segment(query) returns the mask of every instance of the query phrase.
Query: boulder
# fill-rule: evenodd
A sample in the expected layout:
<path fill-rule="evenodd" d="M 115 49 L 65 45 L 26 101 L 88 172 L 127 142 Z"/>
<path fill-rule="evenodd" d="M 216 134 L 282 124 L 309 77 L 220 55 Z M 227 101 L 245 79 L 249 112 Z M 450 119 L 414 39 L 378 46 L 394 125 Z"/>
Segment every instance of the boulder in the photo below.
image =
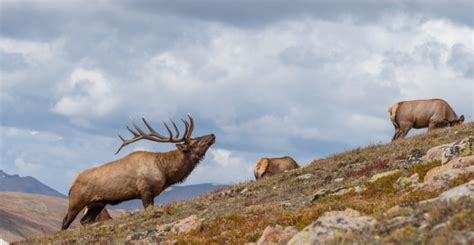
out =
<path fill-rule="evenodd" d="M 137 232 L 133 233 L 126 238 L 126 241 L 129 242 L 131 241 L 147 243 L 154 240 L 154 238 L 162 236 L 169 232 L 176 233 L 187 233 L 191 231 L 200 227 L 202 223 L 203 219 L 198 219 L 197 215 L 193 215 L 186 218 L 172 223 L 160 225 L 152 229 L 145 231 Z"/>
<path fill-rule="evenodd" d="M 180 233 L 186 233 L 190 232 L 190 231 L 198 228 L 201 226 L 202 220 L 197 217 L 197 215 L 193 215 L 186 218 L 178 221 L 171 224 L 170 230 L 171 232 Z"/>
<path fill-rule="evenodd" d="M 400 189 L 411 188 L 416 187 L 419 181 L 419 177 L 418 173 L 415 173 L 409 177 L 405 177 L 403 176 L 398 179 L 397 180 L 394 184 L 394 186 L 396 189 Z"/>
<path fill-rule="evenodd" d="M 421 159 L 426 162 L 432 162 L 430 161 L 440 160 L 443 165 L 456 157 L 463 156 L 472 155 L 473 151 L 474 136 L 470 136 L 458 141 L 447 144 L 442 145 L 431 148 Z"/>
<path fill-rule="evenodd" d="M 334 211 L 326 212 L 313 223 L 305 228 L 291 239 L 288 244 L 292 245 L 301 244 L 312 244 L 327 243 L 332 241 L 337 237 L 346 233 L 350 232 L 352 233 L 367 232 L 371 231 L 377 224 L 376 219 L 363 215 L 357 211 L 352 209 L 347 209 L 343 211 Z"/>
<path fill-rule="evenodd" d="M 299 231 L 293 226 L 286 226 L 286 227 L 278 225 L 270 225 L 265 228 L 265 229 L 262 234 L 262 235 L 258 241 L 257 240 L 257 245 L 264 245 L 275 244 L 273 245 L 281 244 L 285 244 Z"/>
<path fill-rule="evenodd" d="M 455 187 L 444 192 L 439 195 L 439 200 L 446 201 L 456 201 L 460 199 L 462 197 L 467 196 L 474 197 L 474 180 L 471 180 L 471 181 L 462 185 Z"/>
<path fill-rule="evenodd" d="M 423 201 L 419 202 L 420 205 L 424 204 L 431 203 L 439 201 L 444 201 L 451 202 L 456 201 L 463 197 L 469 197 L 474 198 L 474 180 L 471 180 L 470 182 L 460 185 L 445 191 L 438 196 L 438 197 Z"/>
<path fill-rule="evenodd" d="M 474 155 L 464 157 L 459 157 L 452 160 L 446 164 L 432 169 L 427 172 L 424 179 L 423 187 L 429 189 L 437 189 L 445 187 L 449 184 L 449 181 L 463 174 L 466 174 L 474 172 Z"/>

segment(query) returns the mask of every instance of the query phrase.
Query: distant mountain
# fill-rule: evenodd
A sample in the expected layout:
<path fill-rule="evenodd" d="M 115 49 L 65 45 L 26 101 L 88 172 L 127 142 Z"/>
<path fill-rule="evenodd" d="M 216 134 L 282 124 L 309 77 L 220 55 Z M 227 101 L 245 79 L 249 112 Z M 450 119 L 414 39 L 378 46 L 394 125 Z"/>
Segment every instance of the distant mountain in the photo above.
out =
<path fill-rule="evenodd" d="M 66 196 L 46 185 L 34 178 L 29 176 L 25 177 L 21 177 L 17 174 L 13 175 L 10 175 L 1 170 L 0 171 L 0 192 L 19 192 L 39 194 L 45 195 L 65 198 Z"/>
<path fill-rule="evenodd" d="M 201 184 L 182 186 L 172 186 L 155 198 L 155 205 L 160 205 L 165 204 L 172 201 L 186 200 L 220 188 L 226 187 L 226 185 L 221 185 L 205 183 Z M 129 210 L 142 209 L 143 207 L 141 200 L 131 200 L 119 204 L 114 206 L 109 206 L 109 208 L 116 209 L 122 209 Z"/>
<path fill-rule="evenodd" d="M 0 192 L 0 239 L 4 240 L 8 242 L 19 240 L 32 236 L 40 236 L 58 231 L 61 226 L 62 220 L 67 211 L 68 200 L 64 198 L 37 194 L 14 192 Z M 79 221 L 82 216 L 82 211 L 75 220 L 71 227 L 75 228 L 80 226 Z M 121 216 L 122 212 L 113 210 L 108 212 L 114 218 Z"/>

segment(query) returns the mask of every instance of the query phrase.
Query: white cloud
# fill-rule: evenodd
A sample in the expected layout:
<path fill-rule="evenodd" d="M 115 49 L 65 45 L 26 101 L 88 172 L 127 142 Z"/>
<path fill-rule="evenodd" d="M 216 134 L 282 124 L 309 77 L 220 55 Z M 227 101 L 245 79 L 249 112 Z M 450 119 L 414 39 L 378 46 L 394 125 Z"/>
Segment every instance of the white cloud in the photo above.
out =
<path fill-rule="evenodd" d="M 101 71 L 81 68 L 76 68 L 71 74 L 69 80 L 61 84 L 59 91 L 61 94 L 60 98 L 52 109 L 55 112 L 73 118 L 77 118 L 78 122 L 82 121 L 81 125 L 87 125 L 86 119 L 109 115 L 116 108 L 117 102 L 123 94 L 119 95 L 114 94 L 115 90 L 113 84 L 115 83 Z"/>
<path fill-rule="evenodd" d="M 226 149 L 218 148 L 210 148 L 207 154 L 207 158 L 203 162 L 199 164 L 186 181 L 185 184 L 205 183 L 222 183 L 227 184 L 247 180 L 252 178 L 252 162 L 247 161 L 243 156 L 239 156 L 240 153 Z"/>
<path fill-rule="evenodd" d="M 27 129 L 23 128 L 11 127 L 0 126 L 0 134 L 1 138 L 0 142 L 7 142 L 12 139 L 19 140 L 32 140 L 42 142 L 54 142 L 62 140 L 62 136 L 52 132 L 36 130 L 37 129 Z"/>
<path fill-rule="evenodd" d="M 39 167 L 41 167 L 36 164 L 32 164 L 34 163 L 27 162 L 22 158 L 17 158 L 16 160 L 15 158 L 14 164 L 17 170 L 17 174 L 18 173 L 22 175 L 29 175 L 36 174 Z"/>

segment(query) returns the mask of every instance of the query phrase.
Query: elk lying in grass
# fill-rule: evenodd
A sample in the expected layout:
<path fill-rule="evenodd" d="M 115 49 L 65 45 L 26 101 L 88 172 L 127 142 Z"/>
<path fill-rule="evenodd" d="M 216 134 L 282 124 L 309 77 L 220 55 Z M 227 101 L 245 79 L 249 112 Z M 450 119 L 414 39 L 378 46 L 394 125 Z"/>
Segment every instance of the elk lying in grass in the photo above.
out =
<path fill-rule="evenodd" d="M 166 152 L 152 152 L 140 151 L 134 152 L 122 158 L 91 169 L 86 170 L 78 175 L 73 182 L 69 192 L 69 201 L 68 212 L 62 223 L 62 230 L 67 229 L 80 211 L 86 207 L 88 211 L 81 220 L 82 225 L 94 222 L 97 216 L 108 203 L 114 205 L 127 200 L 136 199 L 141 199 L 145 208 L 154 206 L 154 198 L 170 186 L 183 181 L 203 158 L 206 152 L 215 141 L 215 136 L 212 134 L 195 138 L 190 138 L 195 124 L 189 115 L 189 122 L 184 120 L 185 128 L 184 135 L 179 139 L 180 133 L 175 123 L 172 123 L 177 136 L 174 136 L 167 124 L 163 123 L 169 133 L 169 137 L 165 137 L 154 130 L 143 117 L 142 119 L 150 133 L 146 133 L 134 123 L 131 123 L 135 130 L 126 127 L 133 135 L 133 139 L 125 139 L 119 135 L 123 142 L 117 152 L 127 145 L 143 139 L 157 142 L 176 143 L 177 150 Z"/>
<path fill-rule="evenodd" d="M 431 99 L 427 100 L 421 100 L 405 101 L 399 102 L 390 107 L 388 111 L 390 114 L 390 118 L 395 128 L 395 133 L 391 141 L 397 140 L 396 139 L 405 137 L 409 130 L 413 128 L 419 129 L 428 127 L 428 131 L 438 128 L 449 127 L 460 124 L 464 121 L 464 117 L 462 114 L 459 118 L 454 111 L 446 101 L 439 99 Z"/>
<path fill-rule="evenodd" d="M 284 172 L 284 171 L 291 170 L 297 168 L 299 168 L 299 166 L 294 159 L 288 156 L 284 156 L 286 157 L 274 158 L 262 158 L 257 161 L 254 167 L 254 173 L 256 180 L 265 176 L 269 176 Z"/>

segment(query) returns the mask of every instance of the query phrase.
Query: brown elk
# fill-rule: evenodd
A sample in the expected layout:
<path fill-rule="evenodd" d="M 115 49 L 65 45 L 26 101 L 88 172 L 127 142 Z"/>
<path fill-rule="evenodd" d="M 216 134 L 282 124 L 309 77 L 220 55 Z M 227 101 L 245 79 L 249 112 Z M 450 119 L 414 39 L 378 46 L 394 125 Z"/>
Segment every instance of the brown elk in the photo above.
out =
<path fill-rule="evenodd" d="M 449 127 L 460 124 L 464 121 L 464 115 L 458 117 L 454 111 L 447 102 L 441 99 L 430 99 L 426 100 L 421 100 L 405 101 L 399 102 L 393 105 L 388 109 L 391 121 L 395 128 L 395 133 L 391 141 L 397 140 L 396 139 L 405 137 L 409 130 L 413 128 L 417 129 L 428 127 L 428 131 L 439 128 Z"/>
<path fill-rule="evenodd" d="M 153 207 L 155 198 L 169 186 L 183 181 L 203 158 L 206 152 L 215 141 L 215 136 L 212 134 L 199 137 L 191 138 L 194 125 L 193 119 L 188 115 L 189 121 L 182 120 L 185 126 L 183 137 L 179 138 L 180 133 L 175 123 L 171 121 L 176 133 L 175 137 L 166 123 L 164 125 L 169 133 L 169 137 L 165 137 L 154 130 L 143 117 L 142 119 L 149 132 L 145 132 L 132 122 L 133 129 L 127 128 L 133 135 L 133 139 L 125 139 L 119 135 L 123 143 L 117 150 L 116 154 L 125 146 L 143 139 L 165 143 L 176 143 L 177 150 L 166 152 L 152 152 L 140 151 L 134 152 L 120 159 L 84 171 L 77 176 L 73 182 L 69 192 L 69 199 L 68 214 L 63 218 L 62 230 L 67 229 L 80 211 L 86 206 L 88 211 L 81 220 L 82 225 L 94 222 L 97 216 L 104 208 L 108 204 L 114 205 L 127 200 L 136 199 L 141 199 L 143 204 L 144 208 Z"/>
<path fill-rule="evenodd" d="M 284 156 L 286 157 L 274 158 L 262 158 L 257 161 L 254 167 L 254 173 L 256 180 L 265 176 L 269 176 L 273 175 L 297 168 L 299 168 L 299 166 L 294 159 L 288 156 Z"/>

